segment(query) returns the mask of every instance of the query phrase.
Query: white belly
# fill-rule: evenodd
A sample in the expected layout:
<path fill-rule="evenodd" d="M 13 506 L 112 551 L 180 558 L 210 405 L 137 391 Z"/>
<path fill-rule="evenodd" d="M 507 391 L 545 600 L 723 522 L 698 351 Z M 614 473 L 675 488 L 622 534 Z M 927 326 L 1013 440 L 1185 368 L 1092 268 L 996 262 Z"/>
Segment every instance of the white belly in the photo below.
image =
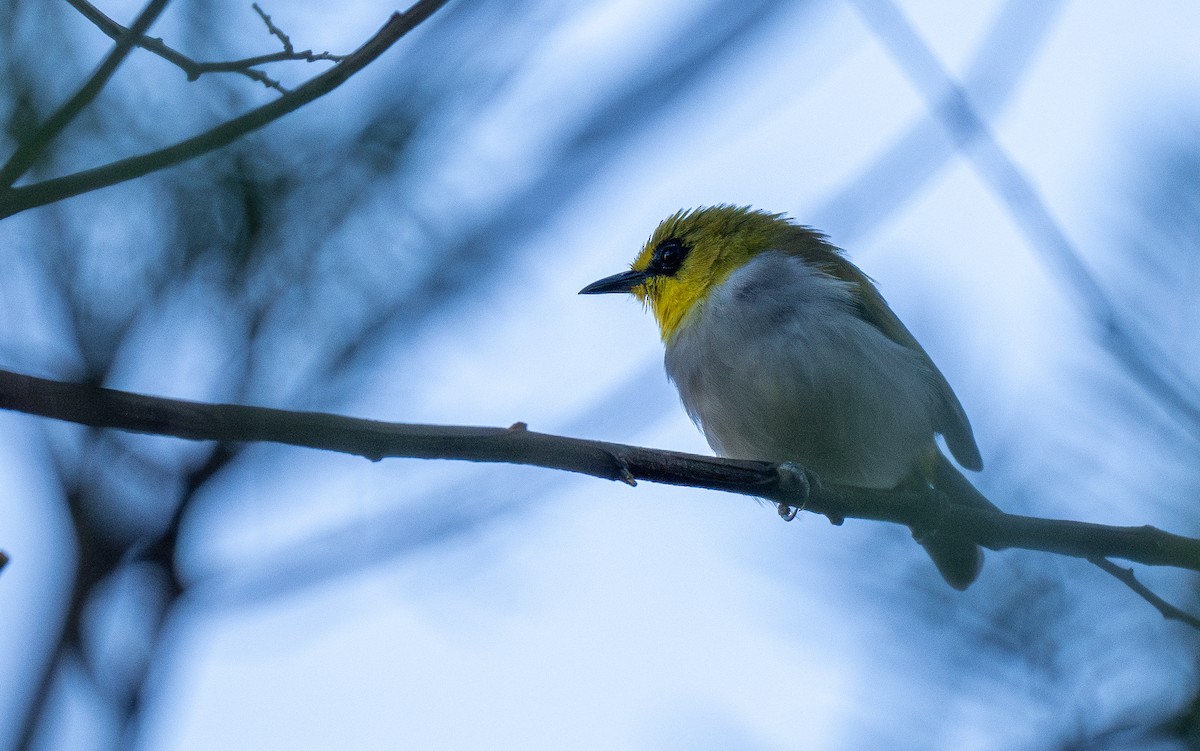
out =
<path fill-rule="evenodd" d="M 829 483 L 889 489 L 905 478 L 934 440 L 933 417 L 936 393 L 932 376 L 918 354 L 894 342 L 856 314 L 847 285 L 813 269 L 796 257 L 772 251 L 759 255 L 698 303 L 667 346 L 665 362 L 669 378 L 676 384 L 685 407 L 717 453 L 728 457 L 798 462 Z"/>

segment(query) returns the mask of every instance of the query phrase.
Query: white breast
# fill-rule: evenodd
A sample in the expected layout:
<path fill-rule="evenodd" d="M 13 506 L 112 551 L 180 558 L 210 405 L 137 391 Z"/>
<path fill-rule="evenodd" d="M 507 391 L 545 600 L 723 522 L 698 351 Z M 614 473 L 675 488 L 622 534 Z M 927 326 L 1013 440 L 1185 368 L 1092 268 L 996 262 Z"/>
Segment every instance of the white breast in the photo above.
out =
<path fill-rule="evenodd" d="M 756 257 L 697 304 L 667 346 L 665 361 L 668 377 L 676 384 L 684 405 L 716 452 L 729 457 L 798 462 L 827 482 L 888 489 L 902 481 L 934 439 L 932 415 L 937 394 L 930 373 L 918 354 L 892 341 L 857 315 L 849 285 L 814 269 L 797 256 L 768 251 Z"/>

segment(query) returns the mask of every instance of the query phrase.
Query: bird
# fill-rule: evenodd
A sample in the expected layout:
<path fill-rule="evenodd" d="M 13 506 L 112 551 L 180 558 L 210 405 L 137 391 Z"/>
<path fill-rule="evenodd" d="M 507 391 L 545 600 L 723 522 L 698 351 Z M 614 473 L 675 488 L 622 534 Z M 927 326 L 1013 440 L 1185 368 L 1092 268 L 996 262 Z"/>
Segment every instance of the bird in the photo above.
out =
<path fill-rule="evenodd" d="M 665 349 L 664 366 L 687 412 L 718 456 L 799 464 L 823 483 L 875 489 L 938 489 L 953 502 L 979 508 L 995 508 L 941 451 L 935 437 L 940 434 L 959 467 L 981 471 L 983 462 L 968 417 L 946 378 L 880 294 L 874 282 L 822 233 L 780 214 L 738 205 L 721 204 L 677 211 L 659 224 L 627 270 L 586 285 L 579 294 L 630 293 L 653 312 Z M 966 589 L 980 574 L 983 553 L 974 542 L 950 534 L 914 533 L 947 583 L 956 589 Z"/>

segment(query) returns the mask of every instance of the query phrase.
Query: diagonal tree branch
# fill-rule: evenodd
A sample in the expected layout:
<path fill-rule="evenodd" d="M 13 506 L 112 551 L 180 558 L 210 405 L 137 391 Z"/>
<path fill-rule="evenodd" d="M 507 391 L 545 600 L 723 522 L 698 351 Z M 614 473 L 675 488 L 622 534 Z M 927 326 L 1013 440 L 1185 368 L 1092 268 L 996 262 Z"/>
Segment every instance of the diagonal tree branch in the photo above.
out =
<path fill-rule="evenodd" d="M 126 181 L 181 163 L 224 146 L 330 92 L 377 58 L 398 40 L 444 5 L 449 0 L 419 0 L 405 12 L 393 14 L 380 30 L 358 49 L 334 66 L 284 96 L 202 133 L 168 147 L 65 176 L 0 192 L 0 220 L 25 210 Z"/>
<path fill-rule="evenodd" d="M 151 0 L 128 29 L 117 38 L 115 46 L 79 90 L 71 97 L 22 143 L 0 170 L 0 187 L 9 188 L 28 170 L 49 144 L 99 93 L 145 32 L 166 6 L 168 0 Z"/>
<path fill-rule="evenodd" d="M 1085 307 L 1101 327 L 1101 343 L 1149 393 L 1172 407 L 1168 411 L 1184 428 L 1194 432 L 1200 431 L 1200 411 L 1195 384 L 1175 366 L 1123 316 L 1055 219 L 1031 183 L 996 138 L 981 108 L 968 94 L 967 89 L 951 76 L 893 0 L 854 0 L 858 10 L 908 78 L 925 98 L 932 117 L 939 121 L 952 142 L 973 162 L 977 172 L 1008 208 L 1018 227 L 1035 247 L 1057 265 Z M 1131 570 L 1122 568 L 1101 557 L 1089 557 L 1092 563 L 1127 586 L 1170 619 L 1179 620 L 1200 630 L 1200 620 L 1172 606 L 1140 583 Z"/>
<path fill-rule="evenodd" d="M 1200 571 L 1200 541 L 1147 526 L 1125 527 L 1023 516 L 953 504 L 937 491 L 884 491 L 822 484 L 797 465 L 724 459 L 532 432 L 520 422 L 509 428 L 421 425 L 392 423 L 328 414 L 236 405 L 198 403 L 51 380 L 0 370 L 0 408 L 88 425 L 199 440 L 272 442 L 354 454 L 377 461 L 387 457 L 431 458 L 521 464 L 570 471 L 633 484 L 639 479 L 761 497 L 786 506 L 826 515 L 837 524 L 847 517 L 890 522 L 924 531 L 970 539 L 990 549 L 1024 548 L 1081 558 L 1112 557 L 1143 563 Z"/>
<path fill-rule="evenodd" d="M 848 246 L 853 246 L 857 237 L 873 232 L 921 193 L 921 187 L 931 181 L 959 152 L 959 146 L 973 138 L 973 129 L 1003 114 L 1015 96 L 1046 43 L 1065 4 L 1064 0 L 1006 0 L 993 23 L 981 40 L 972 59 L 964 65 L 960 88 L 980 116 L 976 121 L 961 124 L 956 140 L 947 137 L 942 113 L 931 108 L 923 115 L 914 118 L 909 127 L 831 197 L 827 197 L 812 213 L 811 224 L 824 230 Z"/>
<path fill-rule="evenodd" d="M 893 0 L 853 0 L 865 21 L 869 24 L 904 73 L 925 98 L 928 106 L 954 141 L 962 146 L 964 155 L 972 161 L 978 174 L 1008 208 L 1018 227 L 1028 239 L 1058 269 L 1099 327 L 1101 340 L 1111 354 L 1136 377 L 1139 384 L 1167 407 L 1167 412 L 1180 426 L 1200 436 L 1200 394 L 1195 383 L 1123 315 L 1053 216 L 1032 183 L 1000 143 L 989 124 L 971 100 L 964 88 L 950 75 Z"/>

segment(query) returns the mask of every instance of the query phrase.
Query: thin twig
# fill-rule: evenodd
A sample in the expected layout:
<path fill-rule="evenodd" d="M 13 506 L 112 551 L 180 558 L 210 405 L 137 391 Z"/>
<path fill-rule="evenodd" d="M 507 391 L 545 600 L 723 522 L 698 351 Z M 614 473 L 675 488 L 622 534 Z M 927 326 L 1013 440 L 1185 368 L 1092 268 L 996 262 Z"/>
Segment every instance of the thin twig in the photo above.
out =
<path fill-rule="evenodd" d="M 335 55 L 329 52 L 315 53 L 310 50 L 299 52 L 282 52 L 270 53 L 238 60 L 214 62 L 192 62 L 191 70 L 197 78 L 200 74 L 211 72 L 232 72 L 247 73 L 245 69 L 264 64 L 283 61 L 304 61 L 308 62 L 323 61 L 339 62 L 346 57 L 342 55 Z"/>
<path fill-rule="evenodd" d="M 0 192 L 0 220 L 23 211 L 128 180 L 181 163 L 224 146 L 330 92 L 377 58 L 393 44 L 444 5 L 449 0 L 419 0 L 407 12 L 394 14 L 373 37 L 335 66 L 311 79 L 286 95 L 200 134 L 165 148 L 69 175 Z"/>
<path fill-rule="evenodd" d="M 119 38 L 128 31 L 125 27 L 113 20 L 86 0 L 66 0 L 66 2 L 109 37 L 115 40 Z M 164 59 L 182 69 L 189 74 L 189 80 L 192 80 L 190 70 L 196 63 L 189 57 L 171 48 L 160 38 L 150 37 L 143 34 L 137 42 L 138 46 Z"/>
<path fill-rule="evenodd" d="M 314 62 L 321 61 L 340 62 L 345 56 L 327 52 L 314 53 L 311 49 L 296 52 L 292 46 L 290 39 L 284 34 L 284 51 L 249 57 L 238 60 L 206 62 L 198 61 L 170 47 L 160 38 L 143 37 L 137 42 L 139 46 L 180 68 L 190 82 L 207 73 L 235 73 L 246 77 L 284 94 L 290 92 L 287 88 L 255 66 L 276 62 L 293 61 Z M 69 4 L 110 38 L 117 39 L 126 29 L 106 15 L 86 0 L 66 0 Z M 276 36 L 284 33 L 274 27 L 267 16 L 268 28 Z M 261 10 L 255 5 L 255 10 L 261 14 Z"/>
<path fill-rule="evenodd" d="M 1200 631 L 1200 619 L 1167 602 L 1144 585 L 1136 578 L 1133 569 L 1119 566 L 1104 558 L 1098 557 L 1092 557 L 1087 560 L 1120 581 L 1153 606 L 1167 619 L 1180 621 Z"/>
<path fill-rule="evenodd" d="M 270 34 L 278 38 L 281 42 L 283 46 L 285 54 L 291 55 L 294 49 L 289 36 L 276 26 L 273 23 L 270 16 L 264 12 L 257 2 L 251 5 L 266 26 Z"/>
<path fill-rule="evenodd" d="M 8 189 L 26 172 L 54 139 L 99 93 L 145 32 L 166 6 L 168 0 L 150 0 L 131 26 L 119 35 L 113 48 L 85 83 L 29 137 L 21 143 L 9 160 L 0 169 L 0 188 Z"/>

